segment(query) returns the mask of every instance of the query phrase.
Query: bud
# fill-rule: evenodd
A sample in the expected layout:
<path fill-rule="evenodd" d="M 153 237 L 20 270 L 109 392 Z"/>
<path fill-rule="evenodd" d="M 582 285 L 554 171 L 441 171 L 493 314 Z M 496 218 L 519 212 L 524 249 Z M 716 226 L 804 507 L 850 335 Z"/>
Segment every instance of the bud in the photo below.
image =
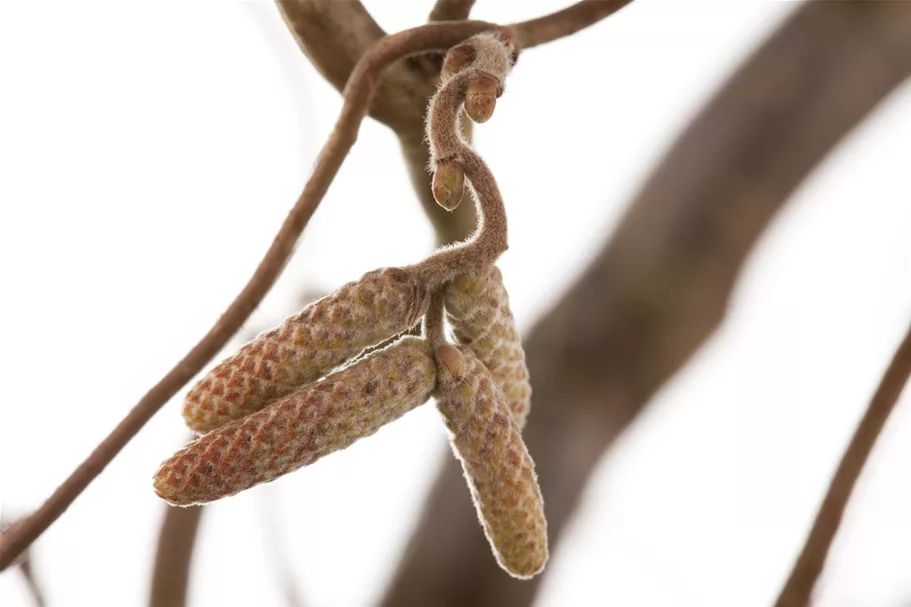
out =
<path fill-rule="evenodd" d="M 360 280 L 348 283 L 324 298 L 312 303 L 274 329 L 260 335 L 215 367 L 189 391 L 185 398 L 183 415 L 189 427 L 198 432 L 206 432 L 259 410 L 269 403 L 324 375 L 368 347 L 400 333 L 414 325 L 426 311 L 429 299 L 426 288 L 414 274 L 402 268 L 384 268 L 367 273 Z"/>
<path fill-rule="evenodd" d="M 441 82 L 445 83 L 453 76 L 474 60 L 476 56 L 476 50 L 470 43 L 466 42 L 451 48 L 446 54 L 441 71 Z"/>
<path fill-rule="evenodd" d="M 465 112 L 474 122 L 483 123 L 490 119 L 496 107 L 496 99 L 501 95 L 501 86 L 496 78 L 486 73 L 479 73 L 472 76 L 469 83 L 465 100 Z"/>
<path fill-rule="evenodd" d="M 437 405 L 451 434 L 451 443 L 454 453 L 461 463 L 481 523 L 496 559 L 502 568 L 515 577 L 526 579 L 542 572 L 548 558 L 547 525 L 543 508 L 543 501 L 532 461 L 520 433 L 486 367 L 466 347 L 456 348 L 447 344 L 437 348 L 438 378 L 436 397 Z"/>
<path fill-rule="evenodd" d="M 432 191 L 435 199 L 440 206 L 449 211 L 453 211 L 460 203 L 463 196 L 464 182 L 464 173 L 461 167 L 457 163 L 446 161 L 442 161 L 436 165 L 433 177 L 432 186 Z"/>
<path fill-rule="evenodd" d="M 479 272 L 462 274 L 453 279 L 447 286 L 445 292 L 445 306 L 448 319 L 458 342 L 467 346 L 490 371 L 498 388 L 502 391 L 517 426 L 523 429 L 531 404 L 531 387 L 524 351 L 514 317 L 510 309 L 508 296 L 500 270 L 494 265 Z"/>
<path fill-rule="evenodd" d="M 318 382 L 303 387 L 257 412 L 216 429 L 184 447 L 160 466 L 153 481 L 156 493 L 171 504 L 183 506 L 210 502 L 272 480 L 316 461 L 323 456 L 347 447 L 428 400 L 436 381 L 435 363 L 426 340 L 407 336 L 387 348 L 376 352 Z"/>

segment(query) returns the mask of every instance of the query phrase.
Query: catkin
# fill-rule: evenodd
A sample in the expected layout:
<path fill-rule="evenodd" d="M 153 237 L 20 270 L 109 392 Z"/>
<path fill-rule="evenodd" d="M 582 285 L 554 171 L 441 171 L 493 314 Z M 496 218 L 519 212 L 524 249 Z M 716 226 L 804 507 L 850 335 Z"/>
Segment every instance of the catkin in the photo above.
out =
<path fill-rule="evenodd" d="M 468 346 L 489 370 L 496 384 L 503 394 L 517 426 L 523 429 L 530 409 L 532 392 L 524 351 L 510 306 L 501 271 L 495 265 L 476 273 L 466 273 L 458 276 L 449 283 L 445 292 L 445 305 L 448 319 L 459 343 Z"/>
<path fill-rule="evenodd" d="M 517 427 L 511 418 L 502 396 L 486 368 L 468 348 L 442 344 L 436 348 L 438 367 L 437 405 L 451 434 L 451 444 L 455 455 L 461 462 L 482 527 L 500 566 L 515 577 L 527 579 L 542 571 L 548 558 L 547 525 L 543 508 L 543 499 L 537 481 L 533 463 Z"/>
<path fill-rule="evenodd" d="M 400 268 L 384 268 L 366 273 L 361 279 L 348 283 L 329 295 L 310 304 L 299 313 L 288 318 L 276 328 L 261 334 L 214 368 L 189 391 L 184 402 L 183 415 L 188 426 L 198 432 L 207 432 L 231 421 L 252 414 L 271 402 L 324 375 L 368 347 L 400 333 L 415 324 L 426 310 L 429 300 L 426 288 L 413 272 Z"/>
<path fill-rule="evenodd" d="M 183 506 L 210 502 L 272 480 L 309 464 L 330 453 L 346 448 L 359 439 L 371 435 L 384 425 L 400 417 L 428 399 L 436 381 L 436 367 L 427 341 L 414 337 L 405 337 L 397 342 L 317 382 L 304 387 L 251 415 L 218 428 L 184 447 L 161 465 L 154 478 L 154 490 L 164 501 Z"/>

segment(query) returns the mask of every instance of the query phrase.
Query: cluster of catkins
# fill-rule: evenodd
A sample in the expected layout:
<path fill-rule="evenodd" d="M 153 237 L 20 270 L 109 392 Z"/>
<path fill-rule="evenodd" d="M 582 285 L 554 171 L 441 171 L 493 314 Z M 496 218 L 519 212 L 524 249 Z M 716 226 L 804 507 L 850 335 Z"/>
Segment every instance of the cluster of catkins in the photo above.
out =
<path fill-rule="evenodd" d="M 486 164 L 460 137 L 459 120 L 462 109 L 476 123 L 489 120 L 517 54 L 508 31 L 480 34 L 451 49 L 445 58 L 440 87 L 429 108 L 427 126 L 434 174 L 433 193 L 440 205 L 451 210 L 459 204 L 467 180 L 473 191 L 481 227 L 472 239 L 443 249 L 416 265 L 372 271 L 312 304 L 271 331 L 263 333 L 213 369 L 186 396 L 183 415 L 190 428 L 203 434 L 163 463 L 154 477 L 154 489 L 163 500 L 182 506 L 210 502 L 275 479 L 352 444 L 433 397 L 451 435 L 452 449 L 461 463 L 481 523 L 499 564 L 514 577 L 529 578 L 542 571 L 548 557 L 546 520 L 533 462 L 520 434 L 529 410 L 531 392 L 525 358 L 496 259 L 506 249 L 506 219 L 500 192 Z M 385 347 L 369 349 L 412 328 L 423 316 L 424 336 L 403 335 Z M 455 345 L 445 340 L 444 314 L 453 330 Z"/>

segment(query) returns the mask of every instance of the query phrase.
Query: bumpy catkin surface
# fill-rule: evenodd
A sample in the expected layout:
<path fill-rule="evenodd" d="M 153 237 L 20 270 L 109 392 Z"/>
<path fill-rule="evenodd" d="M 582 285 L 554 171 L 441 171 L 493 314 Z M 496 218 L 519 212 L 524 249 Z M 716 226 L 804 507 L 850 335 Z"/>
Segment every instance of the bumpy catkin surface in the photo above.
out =
<path fill-rule="evenodd" d="M 445 293 L 445 305 L 448 319 L 459 343 L 468 346 L 490 371 L 497 385 L 505 397 L 514 419 L 520 430 L 524 427 L 531 403 L 531 386 L 523 348 L 500 271 L 495 265 L 476 273 L 468 273 L 457 276 L 448 286 Z"/>
<path fill-rule="evenodd" d="M 469 349 L 445 344 L 437 348 L 438 372 L 437 405 L 451 434 L 451 442 L 455 455 L 461 462 L 481 523 L 498 563 L 514 577 L 529 578 L 542 571 L 548 558 L 547 526 L 543 508 L 543 499 L 538 485 L 533 462 L 506 405 L 488 370 Z"/>
<path fill-rule="evenodd" d="M 369 435 L 427 400 L 436 383 L 436 367 L 427 342 L 420 338 L 406 337 L 317 382 L 304 387 L 257 412 L 216 429 L 184 447 L 161 465 L 154 478 L 154 490 L 163 499 L 178 506 L 204 503 L 232 495 L 310 464 L 329 453 L 345 448 L 361 438 Z"/>
<path fill-rule="evenodd" d="M 426 310 L 428 302 L 426 288 L 411 272 L 400 268 L 383 268 L 366 274 L 358 280 L 348 283 L 329 295 L 310 304 L 299 313 L 286 319 L 276 328 L 260 335 L 215 367 L 190 390 L 185 399 L 183 415 L 189 427 L 198 432 L 206 432 L 255 412 L 271 402 L 324 375 L 363 350 L 413 326 Z"/>

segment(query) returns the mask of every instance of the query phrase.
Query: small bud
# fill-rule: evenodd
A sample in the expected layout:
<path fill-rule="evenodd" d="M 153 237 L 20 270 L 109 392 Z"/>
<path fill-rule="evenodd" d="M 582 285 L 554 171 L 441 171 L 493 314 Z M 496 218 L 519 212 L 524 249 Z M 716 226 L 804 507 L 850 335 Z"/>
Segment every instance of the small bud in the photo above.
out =
<path fill-rule="evenodd" d="M 411 272 L 402 268 L 385 268 L 369 272 L 357 281 L 350 282 L 324 298 L 312 303 L 274 329 L 260 335 L 211 370 L 186 395 L 183 410 L 186 423 L 193 431 L 205 432 L 260 410 L 266 405 L 319 378 L 367 348 L 410 328 L 421 318 L 430 302 L 425 285 Z"/>
<path fill-rule="evenodd" d="M 474 47 L 469 43 L 462 43 L 450 49 L 446 54 L 441 71 L 441 81 L 444 83 L 475 59 L 476 51 Z"/>
<path fill-rule="evenodd" d="M 542 572 L 548 558 L 547 522 L 544 515 L 543 500 L 537 480 L 532 459 L 488 370 L 469 349 L 462 347 L 458 349 L 465 367 L 462 373 L 448 373 L 447 369 L 451 363 L 452 353 L 440 346 L 437 350 L 438 364 L 437 406 L 451 434 L 451 443 L 455 456 L 460 460 L 481 524 L 497 561 L 503 569 L 515 577 L 526 579 Z"/>
<path fill-rule="evenodd" d="M 472 77 L 469 83 L 465 101 L 465 111 L 472 120 L 478 123 L 483 123 L 490 119 L 496 107 L 496 100 L 500 93 L 500 85 L 494 77 L 485 73 L 478 73 Z"/>
<path fill-rule="evenodd" d="M 523 428 L 531 405 L 531 386 L 523 347 L 509 303 L 509 299 L 500 270 L 495 265 L 476 273 L 460 274 L 448 284 L 445 291 L 445 306 L 448 319 L 458 342 L 466 345 L 490 371 L 499 389 L 503 392 L 514 419 L 519 428 Z"/>
<path fill-rule="evenodd" d="M 374 353 L 316 383 L 310 384 L 244 418 L 220 427 L 184 447 L 161 465 L 153 480 L 154 489 L 160 497 L 171 504 L 185 506 L 210 502 L 272 480 L 316 461 L 326 455 L 347 447 L 427 401 L 436 383 L 436 367 L 427 341 L 413 337 L 405 337 L 387 348 Z"/>
<path fill-rule="evenodd" d="M 440 206 L 449 211 L 453 211 L 460 203 L 463 196 L 464 184 L 464 173 L 461 167 L 457 163 L 444 161 L 437 164 L 433 177 L 432 184 L 432 191 L 435 199 Z"/>

